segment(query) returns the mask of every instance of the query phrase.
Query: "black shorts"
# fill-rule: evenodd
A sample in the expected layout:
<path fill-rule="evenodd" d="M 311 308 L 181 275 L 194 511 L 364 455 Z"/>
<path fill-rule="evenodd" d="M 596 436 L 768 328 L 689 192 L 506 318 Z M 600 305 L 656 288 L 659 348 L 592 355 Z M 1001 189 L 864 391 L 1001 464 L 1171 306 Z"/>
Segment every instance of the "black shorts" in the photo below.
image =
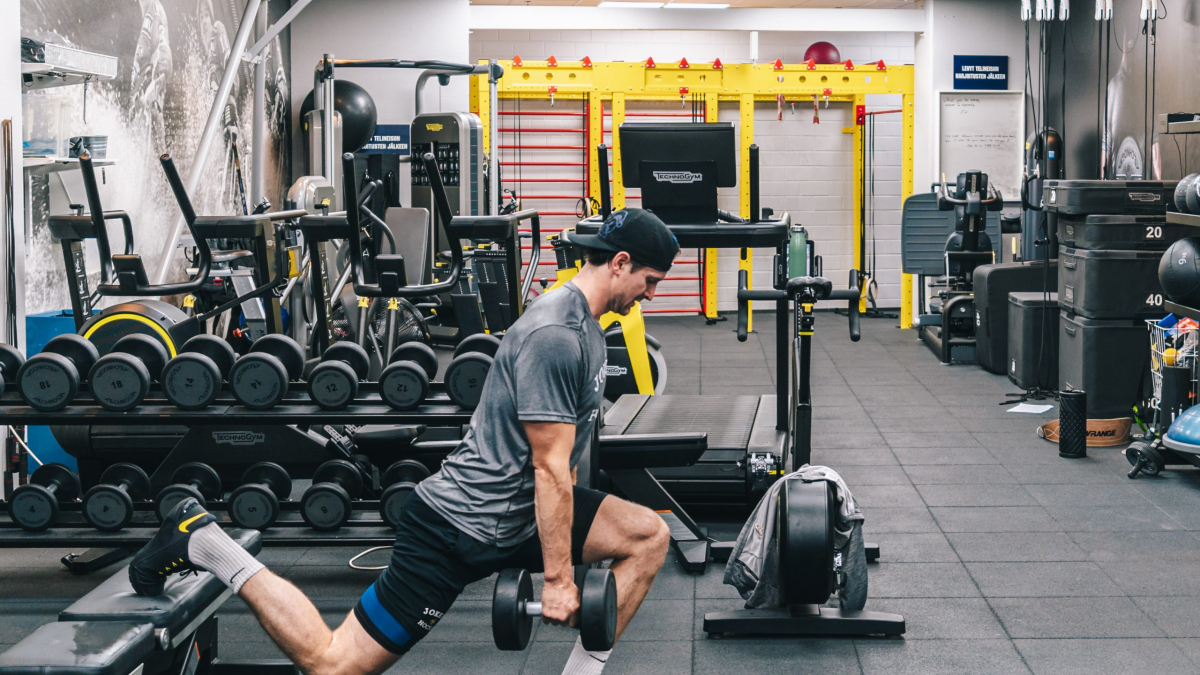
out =
<path fill-rule="evenodd" d="M 485 544 L 462 532 L 433 509 L 414 493 L 407 502 L 398 524 L 397 534 L 389 566 L 362 596 L 354 609 L 356 617 L 370 635 L 389 652 L 402 655 L 431 631 L 467 585 L 508 568 L 524 568 L 532 573 L 545 571 L 540 537 L 536 535 L 514 546 L 500 547 Z M 571 548 L 573 564 L 582 564 L 582 547 L 606 493 L 574 486 L 574 517 Z"/>

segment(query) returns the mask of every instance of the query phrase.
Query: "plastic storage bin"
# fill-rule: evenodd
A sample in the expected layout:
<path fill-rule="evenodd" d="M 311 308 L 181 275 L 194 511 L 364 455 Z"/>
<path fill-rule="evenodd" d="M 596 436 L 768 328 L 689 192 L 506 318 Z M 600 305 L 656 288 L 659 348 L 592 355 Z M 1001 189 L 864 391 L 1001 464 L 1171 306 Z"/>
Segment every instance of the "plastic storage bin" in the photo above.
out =
<path fill-rule="evenodd" d="M 1132 405 L 1151 393 L 1149 351 L 1146 347 L 1147 330 L 1144 322 L 1133 320 L 1095 320 L 1060 310 L 1059 325 L 1059 389 L 1083 390 L 1087 393 L 1088 418 L 1103 419 L 1130 416 Z"/>
<path fill-rule="evenodd" d="M 1076 216 L 1061 214 L 1058 218 L 1058 240 L 1062 246 L 1091 250 L 1146 250 L 1163 251 L 1176 241 L 1195 233 L 1193 228 L 1183 225 L 1167 223 L 1164 216 L 1136 215 L 1098 215 Z"/>
<path fill-rule="evenodd" d="M 1164 214 L 1174 199 L 1174 191 L 1178 181 L 1139 181 L 1087 180 L 1046 180 L 1044 186 L 1043 202 L 1045 210 L 1062 214 L 1084 215 L 1091 214 Z"/>
<path fill-rule="evenodd" d="M 1022 389 L 1041 388 L 1051 390 L 1057 388 L 1058 376 L 1059 311 L 1057 293 L 1029 292 L 1013 292 L 1008 297 L 1008 327 L 1009 363 L 1007 374 L 1010 380 Z"/>
<path fill-rule="evenodd" d="M 1058 284 L 1059 303 L 1062 308 L 1090 319 L 1125 319 L 1139 317 L 1161 316 L 1164 294 L 1158 279 L 1158 266 L 1162 253 L 1157 251 L 1096 251 L 1064 247 L 1060 249 Z"/>

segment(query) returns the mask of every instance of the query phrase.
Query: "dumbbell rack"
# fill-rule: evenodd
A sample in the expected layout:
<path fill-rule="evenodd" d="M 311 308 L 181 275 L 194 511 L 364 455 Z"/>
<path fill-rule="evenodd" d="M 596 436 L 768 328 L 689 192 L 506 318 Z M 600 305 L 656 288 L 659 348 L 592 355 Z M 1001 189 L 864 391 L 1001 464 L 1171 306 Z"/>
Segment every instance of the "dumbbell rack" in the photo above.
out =
<path fill-rule="evenodd" d="M 458 427 L 469 423 L 472 412 L 451 403 L 441 383 L 432 384 L 426 403 L 412 410 L 398 411 L 380 401 L 377 383 L 361 383 L 358 398 L 343 410 L 325 410 L 312 402 L 303 386 L 294 386 L 281 404 L 270 410 L 252 410 L 238 404 L 226 393 L 204 410 L 183 410 L 168 404 L 158 388 L 152 390 L 143 404 L 127 413 L 110 412 L 95 403 L 84 385 L 72 404 L 57 412 L 42 412 L 27 405 L 15 391 L 0 396 L 0 425 L 179 425 L 189 429 L 166 455 L 151 475 L 152 496 L 171 483 L 171 475 L 181 464 L 196 461 L 216 466 L 243 465 L 259 461 L 274 461 L 287 466 L 314 466 L 329 459 L 346 457 L 331 443 L 318 447 L 296 425 L 424 425 L 428 427 Z M 62 503 L 59 523 L 42 532 L 26 532 L 7 516 L 8 503 L 0 502 L 0 548 L 51 547 L 100 547 L 122 549 L 144 545 L 158 530 L 152 501 L 136 502 L 134 523 L 122 531 L 107 533 L 90 528 L 83 519 L 79 502 Z M 321 532 L 309 527 L 300 517 L 298 500 L 282 502 L 280 518 L 262 535 L 265 546 L 366 546 L 391 545 L 395 532 L 378 517 L 378 499 L 355 499 L 355 516 L 339 531 Z M 101 562 L 68 556 L 63 562 L 74 571 L 87 571 L 112 561 L 101 552 Z M 208 500 L 208 508 L 228 523 L 225 500 Z M 275 450 L 265 455 L 254 450 L 270 433 Z M 311 475 L 293 473 L 293 478 L 307 478 Z"/>

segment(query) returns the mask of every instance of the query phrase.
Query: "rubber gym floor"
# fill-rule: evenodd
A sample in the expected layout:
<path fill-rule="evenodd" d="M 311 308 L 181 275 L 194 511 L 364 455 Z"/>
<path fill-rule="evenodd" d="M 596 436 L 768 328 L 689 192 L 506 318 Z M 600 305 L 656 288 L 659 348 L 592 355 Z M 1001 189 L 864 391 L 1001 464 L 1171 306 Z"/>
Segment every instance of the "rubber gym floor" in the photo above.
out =
<path fill-rule="evenodd" d="M 1007 413 L 1001 404 L 1015 386 L 972 365 L 941 366 L 911 331 L 897 330 L 894 319 L 864 320 L 862 342 L 850 343 L 843 317 L 821 312 L 812 362 L 815 421 L 813 461 L 841 471 L 864 511 L 866 539 L 882 545 L 882 564 L 871 567 L 869 609 L 901 613 L 908 623 L 905 639 L 799 638 L 706 638 L 700 628 L 704 612 L 741 607 L 737 593 L 721 583 L 722 568 L 714 565 L 702 576 L 689 576 L 669 557 L 645 603 L 611 658 L 605 673 L 1072 673 L 1200 673 L 1200 471 L 1173 467 L 1158 477 L 1129 480 L 1121 449 L 1090 449 L 1086 460 L 1065 460 L 1033 431 L 1057 413 L 1035 416 Z M 668 393 L 722 395 L 771 393 L 775 371 L 771 313 L 756 314 L 756 332 L 745 344 L 735 341 L 732 321 L 709 327 L 695 317 L 650 318 L 647 330 L 663 343 L 669 366 Z M 536 625 L 534 639 L 526 652 L 500 652 L 491 643 L 489 606 L 493 579 L 471 585 L 432 634 L 390 672 L 451 673 L 560 673 L 575 637 L 569 630 Z M 0 551 L 0 648 L 18 641 L 112 573 L 108 569 L 86 577 L 73 577 L 57 562 L 66 550 L 6 550 Z M 346 560 L 358 550 L 271 548 L 259 556 L 276 572 L 293 581 L 313 599 L 327 621 L 336 626 L 376 575 L 347 569 Z M 227 658 L 278 657 L 279 653 L 240 600 L 232 599 L 220 610 L 220 654 Z M 715 537 L 735 537 L 740 523 L 708 523 Z M 386 552 L 364 559 L 386 564 Z"/>

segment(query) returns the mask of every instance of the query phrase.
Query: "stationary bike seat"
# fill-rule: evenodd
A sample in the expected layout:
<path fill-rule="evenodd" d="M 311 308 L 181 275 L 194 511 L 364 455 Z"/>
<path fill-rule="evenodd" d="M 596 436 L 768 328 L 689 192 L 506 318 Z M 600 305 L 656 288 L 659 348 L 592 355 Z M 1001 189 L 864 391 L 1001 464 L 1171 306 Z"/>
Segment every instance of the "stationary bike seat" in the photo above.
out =
<path fill-rule="evenodd" d="M 794 277 L 788 280 L 786 289 L 789 296 L 796 294 L 806 289 L 811 289 L 814 293 L 817 300 L 828 298 L 832 291 L 832 282 L 822 277 L 806 276 L 801 277 Z"/>

